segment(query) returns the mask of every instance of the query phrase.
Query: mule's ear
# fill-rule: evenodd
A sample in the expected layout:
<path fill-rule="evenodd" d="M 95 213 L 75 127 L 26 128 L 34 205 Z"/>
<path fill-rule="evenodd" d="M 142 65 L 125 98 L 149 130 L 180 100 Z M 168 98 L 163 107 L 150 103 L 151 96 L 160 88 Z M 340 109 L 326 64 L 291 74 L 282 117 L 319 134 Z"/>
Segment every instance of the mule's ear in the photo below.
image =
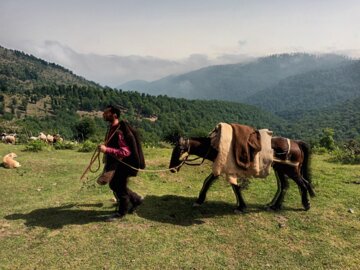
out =
<path fill-rule="evenodd" d="M 173 145 L 177 144 L 179 140 L 180 137 L 181 136 L 176 133 L 170 133 L 166 135 L 163 138 L 164 141 L 169 143 Z"/>
<path fill-rule="evenodd" d="M 179 145 L 183 145 L 185 142 L 185 140 L 182 136 L 178 138 L 178 141 Z"/>

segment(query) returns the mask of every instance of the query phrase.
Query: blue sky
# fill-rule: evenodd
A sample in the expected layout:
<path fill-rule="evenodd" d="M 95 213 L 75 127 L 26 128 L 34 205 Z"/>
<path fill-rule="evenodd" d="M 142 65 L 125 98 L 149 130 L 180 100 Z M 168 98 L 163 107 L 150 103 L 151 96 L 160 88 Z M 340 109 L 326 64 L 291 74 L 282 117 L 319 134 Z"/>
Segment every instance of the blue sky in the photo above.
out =
<path fill-rule="evenodd" d="M 298 52 L 321 53 L 338 53 L 356 57 L 360 57 L 360 1 L 350 0 L 304 0 L 300 1 L 288 0 L 249 1 L 239 0 L 198 0 L 194 1 L 150 0 L 115 1 L 111 0 L 94 1 L 84 0 L 0 0 L 0 45 L 8 48 L 21 50 L 46 60 L 60 64 L 89 79 L 112 86 L 116 86 L 125 81 L 136 79 L 154 80 L 175 73 L 181 73 L 210 65 L 241 62 L 257 57 L 280 53 Z"/>

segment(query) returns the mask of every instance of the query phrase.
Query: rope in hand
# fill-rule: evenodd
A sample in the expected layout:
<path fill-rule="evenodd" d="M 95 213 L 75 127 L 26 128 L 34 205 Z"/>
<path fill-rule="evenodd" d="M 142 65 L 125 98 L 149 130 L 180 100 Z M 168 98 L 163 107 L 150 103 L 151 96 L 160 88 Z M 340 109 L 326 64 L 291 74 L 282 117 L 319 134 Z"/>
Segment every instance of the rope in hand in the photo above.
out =
<path fill-rule="evenodd" d="M 80 178 L 81 181 L 87 173 L 89 171 L 93 173 L 95 173 L 99 170 L 101 165 L 100 162 L 100 150 L 97 148 L 96 148 L 92 156 L 88 165 L 84 171 L 81 177 Z M 92 168 L 93 163 L 94 164 L 97 159 L 98 161 L 98 166 L 95 170 L 93 169 Z"/>
<path fill-rule="evenodd" d="M 89 170 L 91 172 L 93 173 L 97 172 L 100 168 L 100 149 L 98 148 L 96 148 L 94 152 L 92 158 L 91 156 L 90 162 L 84 171 L 81 177 L 80 178 L 81 181 Z M 116 132 L 120 127 L 120 124 L 116 129 L 107 140 L 106 138 L 104 144 L 106 145 L 111 139 L 115 134 Z M 95 162 L 97 159 L 98 161 L 98 167 L 96 170 L 92 170 L 91 167 Z"/>

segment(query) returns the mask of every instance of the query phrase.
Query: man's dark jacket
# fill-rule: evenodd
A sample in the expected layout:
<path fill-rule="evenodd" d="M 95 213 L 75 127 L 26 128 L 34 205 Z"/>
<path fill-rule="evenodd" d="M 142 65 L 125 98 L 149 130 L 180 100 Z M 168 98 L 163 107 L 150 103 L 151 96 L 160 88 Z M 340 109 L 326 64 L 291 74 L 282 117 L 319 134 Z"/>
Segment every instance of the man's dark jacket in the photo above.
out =
<path fill-rule="evenodd" d="M 136 130 L 131 127 L 127 121 L 122 120 L 119 124 L 120 126 L 116 133 L 122 132 L 125 141 L 131 152 L 130 156 L 126 157 L 122 159 L 123 162 L 130 165 L 135 168 L 140 169 L 145 169 L 145 162 L 143 153 L 138 134 Z M 119 173 L 126 174 L 130 176 L 137 176 L 138 170 L 132 168 L 120 162 L 114 157 L 110 155 L 106 155 L 106 168 L 110 169 L 116 167 L 116 169 Z M 114 134 L 106 146 L 114 148 L 119 148 L 118 139 L 118 134 Z"/>

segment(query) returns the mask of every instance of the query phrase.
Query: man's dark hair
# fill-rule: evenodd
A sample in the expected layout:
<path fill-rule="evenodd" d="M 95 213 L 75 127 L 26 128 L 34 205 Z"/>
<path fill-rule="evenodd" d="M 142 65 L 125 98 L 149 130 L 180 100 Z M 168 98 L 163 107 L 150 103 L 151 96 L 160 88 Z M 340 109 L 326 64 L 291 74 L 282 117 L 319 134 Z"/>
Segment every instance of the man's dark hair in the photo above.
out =
<path fill-rule="evenodd" d="M 110 112 L 113 114 L 116 114 L 119 119 L 121 112 L 119 107 L 113 105 L 109 105 L 105 108 L 107 109 L 110 108 Z"/>

